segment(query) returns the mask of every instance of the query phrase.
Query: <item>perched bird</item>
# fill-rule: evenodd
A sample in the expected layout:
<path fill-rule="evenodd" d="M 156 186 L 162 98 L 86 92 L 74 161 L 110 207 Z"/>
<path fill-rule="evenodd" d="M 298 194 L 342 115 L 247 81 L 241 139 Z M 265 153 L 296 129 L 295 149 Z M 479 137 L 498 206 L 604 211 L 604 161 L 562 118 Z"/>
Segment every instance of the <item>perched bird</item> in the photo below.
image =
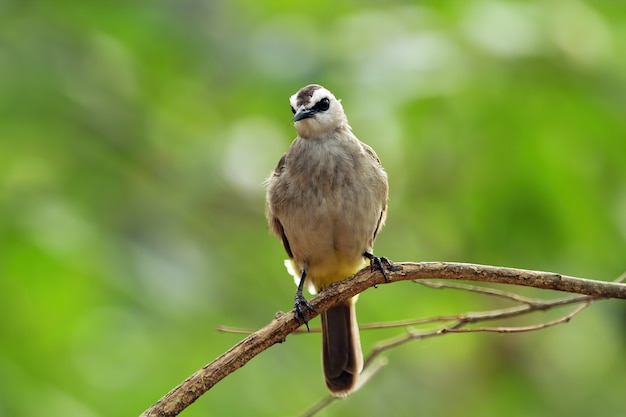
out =
<path fill-rule="evenodd" d="M 313 310 L 302 294 L 305 282 L 312 293 L 319 292 L 333 283 L 351 276 L 370 262 L 370 266 L 377 267 L 385 274 L 384 265 L 393 268 L 387 259 L 373 256 L 373 243 L 386 218 L 388 191 L 387 175 L 373 149 L 360 141 L 352 132 L 341 104 L 330 91 L 319 85 L 313 84 L 304 87 L 290 98 L 290 102 L 297 136 L 268 179 L 266 214 L 271 232 L 281 239 L 289 257 L 285 264 L 298 283 L 295 299 L 295 312 L 297 317 L 308 326 L 304 310 Z M 364 366 L 355 311 L 356 296 L 343 303 L 321 314 L 323 346 L 323 368 L 327 387 L 333 396 L 347 396 L 356 388 L 358 376 Z"/>

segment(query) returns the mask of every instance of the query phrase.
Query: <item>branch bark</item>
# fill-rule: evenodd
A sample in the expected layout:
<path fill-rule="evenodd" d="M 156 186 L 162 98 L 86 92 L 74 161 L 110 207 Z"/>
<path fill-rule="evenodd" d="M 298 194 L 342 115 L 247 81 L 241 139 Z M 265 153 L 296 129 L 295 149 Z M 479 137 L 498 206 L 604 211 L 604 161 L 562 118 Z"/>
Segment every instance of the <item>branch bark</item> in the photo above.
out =
<path fill-rule="evenodd" d="M 429 262 L 401 263 L 394 264 L 403 267 L 400 271 L 388 271 L 389 283 L 407 280 L 438 279 L 465 280 L 525 286 L 581 294 L 599 298 L 613 298 L 626 299 L 626 284 L 591 280 L 547 272 L 461 263 Z M 292 311 L 288 313 L 278 313 L 270 324 L 248 336 L 229 350 L 193 374 L 140 415 L 141 417 L 156 416 L 163 417 L 175 416 L 228 375 L 243 366 L 254 357 L 274 344 L 283 342 L 289 334 L 300 327 Z M 373 286 L 386 283 L 382 273 L 365 268 L 349 278 L 334 284 L 309 301 L 316 312 L 307 314 L 307 318 L 311 319 L 331 307 Z"/>

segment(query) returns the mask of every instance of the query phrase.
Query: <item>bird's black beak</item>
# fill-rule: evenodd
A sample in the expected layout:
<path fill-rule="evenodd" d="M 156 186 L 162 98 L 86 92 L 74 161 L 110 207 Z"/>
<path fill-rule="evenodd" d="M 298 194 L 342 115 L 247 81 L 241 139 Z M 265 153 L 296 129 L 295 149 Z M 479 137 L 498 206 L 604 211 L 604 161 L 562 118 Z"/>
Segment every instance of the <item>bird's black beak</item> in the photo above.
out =
<path fill-rule="evenodd" d="M 315 111 L 311 109 L 307 109 L 303 106 L 300 106 L 300 107 L 296 112 L 294 116 L 294 122 L 308 118 L 313 117 L 315 113 Z"/>

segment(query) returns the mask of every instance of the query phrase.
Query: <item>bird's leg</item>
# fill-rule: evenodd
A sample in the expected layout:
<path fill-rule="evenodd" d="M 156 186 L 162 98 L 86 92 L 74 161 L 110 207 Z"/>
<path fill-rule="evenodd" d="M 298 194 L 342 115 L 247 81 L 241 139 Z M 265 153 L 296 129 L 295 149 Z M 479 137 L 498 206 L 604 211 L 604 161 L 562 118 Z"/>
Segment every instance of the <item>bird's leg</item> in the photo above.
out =
<path fill-rule="evenodd" d="M 366 251 L 362 255 L 370 260 L 370 267 L 372 271 L 376 270 L 376 269 L 380 270 L 384 277 L 386 282 L 390 282 L 386 271 L 398 271 L 402 269 L 402 266 L 394 265 L 387 257 L 378 257 Z"/>
<path fill-rule="evenodd" d="M 302 293 L 306 276 L 306 268 L 302 272 L 301 277 L 295 296 L 295 303 L 294 308 L 295 312 L 295 316 L 299 323 L 304 323 L 306 326 L 308 331 L 310 331 L 308 324 L 308 321 L 305 314 L 306 310 L 314 313 L 316 311 L 304 297 Z"/>

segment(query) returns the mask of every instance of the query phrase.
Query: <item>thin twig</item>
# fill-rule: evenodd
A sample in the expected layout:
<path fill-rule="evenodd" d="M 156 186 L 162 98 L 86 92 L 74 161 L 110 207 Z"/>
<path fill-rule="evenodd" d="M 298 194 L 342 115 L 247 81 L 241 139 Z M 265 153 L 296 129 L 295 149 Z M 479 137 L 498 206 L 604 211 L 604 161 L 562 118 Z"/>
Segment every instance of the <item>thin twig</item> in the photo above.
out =
<path fill-rule="evenodd" d="M 481 287 L 472 285 L 446 282 L 438 282 L 427 280 L 416 280 L 414 282 L 427 287 L 437 289 L 455 289 L 482 294 L 485 295 L 492 296 L 516 302 L 529 304 L 533 303 L 535 299 L 522 296 L 514 293 L 486 287 Z"/>
<path fill-rule="evenodd" d="M 441 328 L 425 331 L 417 331 L 409 327 L 406 334 L 380 342 L 374 346 L 364 362 L 364 369 L 368 366 L 382 353 L 412 341 L 441 336 L 452 333 L 467 333 L 486 332 L 509 333 L 526 332 L 539 330 L 568 322 L 575 316 L 598 299 L 586 296 L 572 297 L 553 300 L 539 307 L 535 304 L 529 304 L 503 309 L 481 312 L 477 312 L 458 315 L 455 321 L 448 325 Z M 527 326 L 505 327 L 477 327 L 467 328 L 468 325 L 491 320 L 498 320 L 521 316 L 537 311 L 544 311 L 549 309 L 577 303 L 584 303 L 569 313 L 557 319 L 547 322 Z"/>
<path fill-rule="evenodd" d="M 576 315 L 593 303 L 594 300 L 589 299 L 574 310 L 566 315 L 554 320 L 533 325 L 509 327 L 487 327 L 465 328 L 455 328 L 443 330 L 442 334 L 447 333 L 465 333 L 484 332 L 507 333 L 517 333 L 534 331 L 543 329 L 568 322 Z"/>

